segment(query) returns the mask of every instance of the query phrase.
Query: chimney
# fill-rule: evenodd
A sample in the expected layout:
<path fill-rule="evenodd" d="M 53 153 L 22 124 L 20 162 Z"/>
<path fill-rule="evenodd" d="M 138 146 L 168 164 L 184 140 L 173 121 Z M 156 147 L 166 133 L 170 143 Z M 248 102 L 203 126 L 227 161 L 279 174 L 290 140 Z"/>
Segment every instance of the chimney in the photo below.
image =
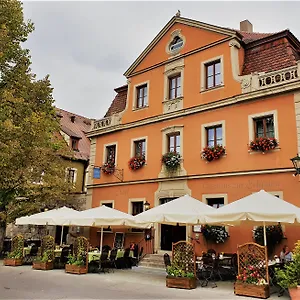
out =
<path fill-rule="evenodd" d="M 243 31 L 249 32 L 252 33 L 253 31 L 253 26 L 250 22 L 249 20 L 243 20 L 245 21 L 241 21 L 240 24 L 240 30 Z"/>
<path fill-rule="evenodd" d="M 71 116 L 70 118 L 72 123 L 76 122 L 75 121 L 75 116 Z"/>

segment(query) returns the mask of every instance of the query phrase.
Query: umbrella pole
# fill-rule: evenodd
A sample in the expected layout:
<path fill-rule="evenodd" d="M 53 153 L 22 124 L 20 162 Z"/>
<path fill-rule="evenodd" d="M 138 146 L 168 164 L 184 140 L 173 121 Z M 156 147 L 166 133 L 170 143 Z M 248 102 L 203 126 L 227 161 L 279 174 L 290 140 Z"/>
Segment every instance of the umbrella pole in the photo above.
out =
<path fill-rule="evenodd" d="M 267 246 L 266 229 L 265 222 L 263 222 L 263 226 L 264 240 L 264 246 Z"/>
<path fill-rule="evenodd" d="M 102 252 L 103 240 L 103 225 L 101 228 L 100 244 L 100 252 Z"/>
<path fill-rule="evenodd" d="M 63 240 L 63 236 L 64 226 L 62 226 L 61 237 L 60 245 L 62 245 Z"/>

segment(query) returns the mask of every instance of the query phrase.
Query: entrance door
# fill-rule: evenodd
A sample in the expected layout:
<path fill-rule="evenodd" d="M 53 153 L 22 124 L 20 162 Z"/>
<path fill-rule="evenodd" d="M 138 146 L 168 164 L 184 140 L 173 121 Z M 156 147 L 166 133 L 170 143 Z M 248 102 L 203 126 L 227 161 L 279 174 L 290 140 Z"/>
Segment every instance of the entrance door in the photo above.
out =
<path fill-rule="evenodd" d="M 161 250 L 165 250 L 169 251 L 172 250 L 172 243 L 175 243 L 181 240 L 186 240 L 186 226 L 181 226 L 177 225 L 177 226 L 170 225 L 166 225 L 162 224 L 161 227 Z M 177 198 L 162 198 L 164 199 L 160 199 L 160 204 L 163 204 L 173 200 Z"/>

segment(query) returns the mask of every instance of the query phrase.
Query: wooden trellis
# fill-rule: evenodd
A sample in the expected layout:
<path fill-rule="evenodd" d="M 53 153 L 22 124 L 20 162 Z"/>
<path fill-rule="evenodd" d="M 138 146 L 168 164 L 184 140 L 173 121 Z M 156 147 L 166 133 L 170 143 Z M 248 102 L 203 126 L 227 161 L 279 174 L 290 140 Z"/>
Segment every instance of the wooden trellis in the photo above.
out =
<path fill-rule="evenodd" d="M 53 236 L 49 235 L 45 236 L 44 236 L 42 240 L 41 251 L 41 256 L 45 255 L 44 254 L 44 252 L 48 251 L 48 259 L 53 261 L 54 259 L 54 255 L 55 241 Z"/>
<path fill-rule="evenodd" d="M 184 241 L 180 241 L 178 242 L 173 244 L 172 247 L 172 264 L 176 265 L 177 266 L 182 270 L 186 272 L 192 273 L 196 275 L 195 253 L 194 246 L 192 243 Z"/>
<path fill-rule="evenodd" d="M 267 250 L 266 246 L 262 246 L 256 243 L 246 243 L 239 246 L 237 251 L 238 259 L 238 275 L 254 273 L 257 274 L 259 279 L 264 279 L 269 285 L 268 262 Z"/>
<path fill-rule="evenodd" d="M 11 252 L 18 251 L 23 251 L 24 245 L 24 237 L 20 234 L 16 235 L 12 240 L 11 248 Z"/>

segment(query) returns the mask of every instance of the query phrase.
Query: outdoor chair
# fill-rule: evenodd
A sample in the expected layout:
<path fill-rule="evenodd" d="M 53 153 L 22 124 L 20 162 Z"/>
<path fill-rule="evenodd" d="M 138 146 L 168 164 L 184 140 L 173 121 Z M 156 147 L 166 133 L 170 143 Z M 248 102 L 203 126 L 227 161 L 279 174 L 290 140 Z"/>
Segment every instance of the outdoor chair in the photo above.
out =
<path fill-rule="evenodd" d="M 38 245 L 33 244 L 30 250 L 30 252 L 27 256 L 26 254 L 23 260 L 25 265 L 26 264 L 32 264 L 34 259 L 37 257 L 38 251 L 39 250 L 37 246 Z"/>
<path fill-rule="evenodd" d="M 116 263 L 117 251 L 118 250 L 114 248 L 113 250 L 112 248 L 109 259 L 109 264 L 112 269 L 117 268 Z"/>
<path fill-rule="evenodd" d="M 108 245 L 104 245 L 102 248 L 102 251 L 100 252 L 109 252 L 111 249 L 112 248 Z"/>
<path fill-rule="evenodd" d="M 228 277 L 235 280 L 236 277 L 238 272 L 237 258 L 237 254 L 236 253 L 234 254 L 224 254 L 224 256 L 231 256 L 231 259 L 221 263 L 221 261 L 219 261 L 219 264 L 220 272 L 224 274 L 224 276 Z"/>
<path fill-rule="evenodd" d="M 106 270 L 108 273 L 109 271 L 109 266 L 110 262 L 108 258 L 108 252 L 102 252 L 100 256 L 99 263 L 99 269 L 100 273 L 102 270 L 104 274 Z"/>
<path fill-rule="evenodd" d="M 213 255 L 212 254 L 216 255 L 216 251 L 213 249 L 209 249 L 207 250 L 207 254 Z"/>
<path fill-rule="evenodd" d="M 170 266 L 171 266 L 171 262 L 170 257 L 168 253 L 165 253 L 164 256 L 164 262 L 166 270 L 167 272 L 167 267 Z"/>
<path fill-rule="evenodd" d="M 132 258 L 128 255 L 130 255 L 130 248 L 126 248 L 124 253 L 124 257 L 122 258 L 124 258 L 125 268 L 130 268 L 131 270 L 132 266 Z"/>
<path fill-rule="evenodd" d="M 200 278 L 203 279 L 201 283 L 201 287 L 207 286 L 209 282 L 210 281 L 211 281 L 213 285 L 212 287 L 217 287 L 217 285 L 215 281 L 214 272 L 215 265 L 214 264 L 214 260 L 211 255 L 206 255 L 202 257 L 202 261 L 203 263 L 200 270 Z"/>

